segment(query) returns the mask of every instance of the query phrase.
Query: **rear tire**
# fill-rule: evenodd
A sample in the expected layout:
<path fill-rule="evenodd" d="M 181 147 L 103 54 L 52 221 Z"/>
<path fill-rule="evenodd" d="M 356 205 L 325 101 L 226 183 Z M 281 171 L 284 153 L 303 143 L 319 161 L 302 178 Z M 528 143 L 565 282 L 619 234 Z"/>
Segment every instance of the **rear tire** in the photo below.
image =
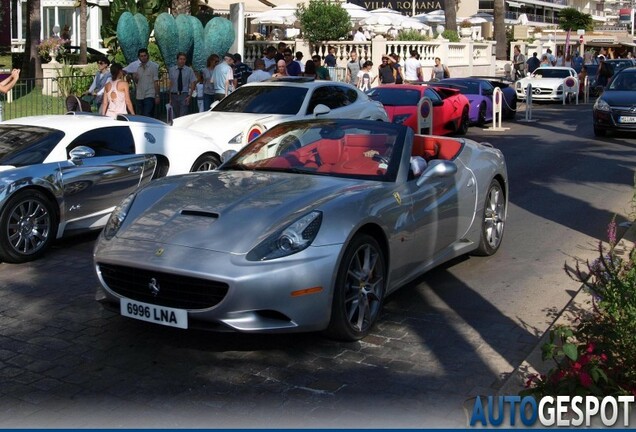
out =
<path fill-rule="evenodd" d="M 57 220 L 53 204 L 44 194 L 36 190 L 24 190 L 17 193 L 8 200 L 0 215 L 0 260 L 9 263 L 21 263 L 34 260 L 42 256 L 56 236 L 57 228 Z"/>
<path fill-rule="evenodd" d="M 332 301 L 331 319 L 326 333 L 329 337 L 340 340 L 351 341 L 359 340 L 367 336 L 380 314 L 382 308 L 386 287 L 386 265 L 384 253 L 375 239 L 367 234 L 355 236 L 347 247 L 344 254 L 338 270 Z"/>
<path fill-rule="evenodd" d="M 204 154 L 197 159 L 194 163 L 190 171 L 190 172 L 209 171 L 217 168 L 221 165 L 221 161 L 215 155 L 209 154 Z"/>
<path fill-rule="evenodd" d="M 498 180 L 493 179 L 488 189 L 484 203 L 484 210 L 482 218 L 481 234 L 480 243 L 475 255 L 489 256 L 494 254 L 500 246 L 504 233 L 506 213 L 506 201 L 503 188 Z"/>
<path fill-rule="evenodd" d="M 457 134 L 460 135 L 465 135 L 468 131 L 470 118 L 469 120 L 469 112 L 468 107 L 465 107 L 457 130 Z"/>

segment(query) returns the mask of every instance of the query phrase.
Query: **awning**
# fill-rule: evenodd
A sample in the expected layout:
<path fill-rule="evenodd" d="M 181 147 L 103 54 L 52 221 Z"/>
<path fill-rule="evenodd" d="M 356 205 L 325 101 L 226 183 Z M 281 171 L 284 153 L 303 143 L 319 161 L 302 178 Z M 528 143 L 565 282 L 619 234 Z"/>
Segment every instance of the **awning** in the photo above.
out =
<path fill-rule="evenodd" d="M 520 3 L 514 1 L 508 0 L 506 2 L 510 7 L 519 8 L 522 6 Z"/>
<path fill-rule="evenodd" d="M 272 7 L 277 5 L 275 3 L 268 0 L 243 0 L 239 1 L 227 0 L 208 0 L 203 2 L 208 4 L 206 5 L 211 8 L 216 12 L 221 13 L 225 12 L 225 13 L 229 12 L 230 4 L 233 3 L 244 3 L 244 7 L 245 13 L 263 12 L 272 9 Z"/>
<path fill-rule="evenodd" d="M 620 45 L 625 46 L 632 47 L 636 47 L 636 43 L 630 42 L 622 42 L 621 40 Z"/>

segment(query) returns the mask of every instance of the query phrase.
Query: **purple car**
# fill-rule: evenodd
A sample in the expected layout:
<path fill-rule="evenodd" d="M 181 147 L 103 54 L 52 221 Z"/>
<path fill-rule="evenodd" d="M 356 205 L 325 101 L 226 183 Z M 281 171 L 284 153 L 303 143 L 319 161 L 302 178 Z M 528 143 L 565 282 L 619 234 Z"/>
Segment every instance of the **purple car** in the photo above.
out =
<path fill-rule="evenodd" d="M 456 88 L 469 99 L 470 104 L 469 117 L 471 123 L 482 126 L 493 119 L 493 96 L 494 88 L 498 87 L 502 90 L 503 96 L 502 118 L 507 119 L 514 119 L 516 114 L 517 99 L 515 90 L 506 83 L 494 78 L 486 78 L 470 77 L 468 78 L 448 78 L 440 81 L 443 85 Z"/>

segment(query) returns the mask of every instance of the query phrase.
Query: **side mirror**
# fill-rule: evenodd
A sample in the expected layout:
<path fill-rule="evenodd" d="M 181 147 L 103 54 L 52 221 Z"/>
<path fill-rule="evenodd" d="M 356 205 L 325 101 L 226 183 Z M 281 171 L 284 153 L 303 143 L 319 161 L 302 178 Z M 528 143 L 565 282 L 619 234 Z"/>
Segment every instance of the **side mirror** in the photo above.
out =
<path fill-rule="evenodd" d="M 85 146 L 78 146 L 70 151 L 70 158 L 72 162 L 77 163 L 81 163 L 82 159 L 91 158 L 95 156 L 95 152 L 92 148 Z"/>
<path fill-rule="evenodd" d="M 330 108 L 323 104 L 317 104 L 313 111 L 314 116 L 319 117 L 317 116 L 325 115 L 330 113 Z"/>
<path fill-rule="evenodd" d="M 228 150 L 224 152 L 223 152 L 221 156 L 221 161 L 224 162 L 228 161 L 230 159 L 235 155 L 237 154 L 237 151 L 235 150 Z"/>
<path fill-rule="evenodd" d="M 453 175 L 457 172 L 457 166 L 454 162 L 445 160 L 432 160 L 428 165 L 425 171 L 419 178 L 416 183 L 418 187 L 422 185 L 426 180 L 430 178 L 434 178 L 447 177 Z"/>

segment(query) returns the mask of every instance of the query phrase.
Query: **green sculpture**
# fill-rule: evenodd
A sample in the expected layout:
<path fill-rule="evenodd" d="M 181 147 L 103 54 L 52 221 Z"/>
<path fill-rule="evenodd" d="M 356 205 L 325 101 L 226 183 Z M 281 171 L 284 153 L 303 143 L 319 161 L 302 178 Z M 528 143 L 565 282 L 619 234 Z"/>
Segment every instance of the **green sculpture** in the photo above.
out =
<path fill-rule="evenodd" d="M 165 63 L 168 68 L 176 64 L 176 56 L 179 51 L 179 39 L 177 27 L 174 17 L 167 13 L 162 13 L 157 18 L 155 22 L 154 33 L 155 39 Z"/>
<path fill-rule="evenodd" d="M 178 36 L 178 52 L 183 52 L 187 54 L 191 60 L 192 55 L 191 55 L 193 44 L 193 38 L 192 27 L 189 19 L 190 15 L 185 15 L 181 14 L 176 16 L 175 22 L 177 30 Z"/>
<path fill-rule="evenodd" d="M 193 39 L 193 45 L 192 66 L 195 71 L 199 71 L 206 67 L 207 58 L 208 56 L 205 50 L 204 39 L 204 28 L 199 18 L 193 16 L 189 16 L 189 21 L 192 29 Z"/>
<path fill-rule="evenodd" d="M 131 12 L 124 12 L 119 18 L 117 25 L 117 38 L 125 58 L 128 63 L 135 61 L 137 57 L 138 50 L 142 48 L 147 48 L 149 37 L 149 30 L 148 23 L 145 17 L 140 14 L 133 15 Z"/>
<path fill-rule="evenodd" d="M 235 39 L 234 30 L 231 22 L 225 18 L 215 17 L 206 24 L 204 31 L 204 40 L 205 52 L 209 55 L 214 53 L 222 57 L 231 47 Z"/>

